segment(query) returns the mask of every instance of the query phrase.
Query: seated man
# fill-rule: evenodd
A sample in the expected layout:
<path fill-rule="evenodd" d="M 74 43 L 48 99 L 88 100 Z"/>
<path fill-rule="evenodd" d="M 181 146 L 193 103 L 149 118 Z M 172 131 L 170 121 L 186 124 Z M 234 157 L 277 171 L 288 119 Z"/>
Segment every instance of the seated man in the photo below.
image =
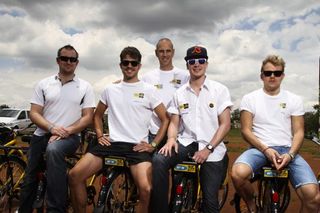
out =
<path fill-rule="evenodd" d="M 317 212 L 319 209 L 320 196 L 316 178 L 312 170 L 305 160 L 298 153 L 304 138 L 304 113 L 302 100 L 294 94 L 280 88 L 281 83 L 285 75 L 284 73 L 285 63 L 283 59 L 279 56 L 271 55 L 266 58 L 262 64 L 260 76 L 263 83 L 263 88 L 252 92 L 243 97 L 240 108 L 241 114 L 241 130 L 243 137 L 252 147 L 241 155 L 234 164 L 232 170 L 232 181 L 237 191 L 246 203 L 250 212 L 257 212 L 255 204 L 254 189 L 249 180 L 269 161 L 279 170 L 287 166 L 290 170 L 290 180 L 298 195 L 302 203 L 300 212 Z"/>
<path fill-rule="evenodd" d="M 153 158 L 153 186 L 151 204 L 152 213 L 165 213 L 169 212 L 168 201 L 168 181 L 169 169 L 181 162 L 188 159 L 188 155 L 192 155 L 195 162 L 202 164 L 200 174 L 200 182 L 203 193 L 203 212 L 219 212 L 218 193 L 220 185 L 224 179 L 227 171 L 228 163 L 228 158 L 226 152 L 226 147 L 222 141 L 230 129 L 230 108 L 232 105 L 228 89 L 223 85 L 215 81 L 209 80 L 206 75 L 206 71 L 208 63 L 207 49 L 195 45 L 187 50 L 187 55 L 185 58 L 190 75 L 190 81 L 178 89 L 175 93 L 168 110 L 171 114 L 170 124 L 168 130 L 168 139 L 166 143 Z"/>
<path fill-rule="evenodd" d="M 123 75 L 123 81 L 117 84 L 109 85 L 103 92 L 94 115 L 94 124 L 98 142 L 75 166 L 69 173 L 71 194 L 74 211 L 78 213 L 85 212 L 86 208 L 86 179 L 101 169 L 103 165 L 103 157 L 110 155 L 120 155 L 126 157 L 129 162 L 132 175 L 139 192 L 139 204 L 137 208 L 137 212 L 148 212 L 151 187 L 151 154 L 154 150 L 156 145 L 160 142 L 165 134 L 169 121 L 167 117 L 165 106 L 161 102 L 155 95 L 156 91 L 154 87 L 138 80 L 138 72 L 141 67 L 141 56 L 140 51 L 133 47 L 125 47 L 120 54 L 120 65 Z M 161 122 L 160 128 L 153 142 L 154 147 L 148 143 L 148 127 L 153 111 L 157 114 Z M 110 137 L 104 136 L 102 120 L 104 113 L 108 107 L 108 124 Z"/>

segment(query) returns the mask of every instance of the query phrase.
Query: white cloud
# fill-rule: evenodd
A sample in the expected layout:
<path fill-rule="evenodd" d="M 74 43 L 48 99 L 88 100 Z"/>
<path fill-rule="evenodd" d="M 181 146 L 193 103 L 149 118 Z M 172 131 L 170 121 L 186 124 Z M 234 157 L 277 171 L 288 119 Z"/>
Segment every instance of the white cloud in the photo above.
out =
<path fill-rule="evenodd" d="M 93 84 L 98 97 L 104 86 L 122 77 L 118 66 L 120 51 L 126 46 L 137 46 L 143 56 L 141 74 L 147 72 L 159 65 L 154 55 L 155 44 L 160 37 L 168 37 L 173 40 L 176 51 L 174 60 L 177 67 L 185 68 L 184 56 L 187 48 L 197 43 L 207 47 L 209 55 L 209 63 L 208 73 L 211 78 L 220 81 L 228 86 L 233 100 L 237 105 L 244 94 L 260 87 L 259 72 L 262 61 L 267 54 L 277 53 L 283 56 L 287 63 L 286 74 L 283 86 L 304 97 L 306 108 L 310 110 L 318 100 L 319 74 L 320 26 L 320 3 L 314 0 L 298 1 L 257 1 L 251 0 L 237 1 L 233 0 L 223 1 L 214 1 L 204 0 L 196 1 L 186 0 L 183 5 L 178 1 L 156 1 L 142 0 L 134 1 L 126 0 L 105 2 L 101 0 L 87 1 L 56 1 L 42 0 L 18 1 L 4 0 L 0 5 L 0 77 L 7 80 L 0 82 L 0 87 L 5 93 L 0 94 L 0 104 L 8 104 L 14 106 L 28 105 L 34 83 L 44 77 L 57 72 L 57 66 L 55 62 L 56 52 L 58 48 L 68 43 L 74 45 L 80 54 L 80 62 L 77 71 L 80 77 L 86 79 Z"/>

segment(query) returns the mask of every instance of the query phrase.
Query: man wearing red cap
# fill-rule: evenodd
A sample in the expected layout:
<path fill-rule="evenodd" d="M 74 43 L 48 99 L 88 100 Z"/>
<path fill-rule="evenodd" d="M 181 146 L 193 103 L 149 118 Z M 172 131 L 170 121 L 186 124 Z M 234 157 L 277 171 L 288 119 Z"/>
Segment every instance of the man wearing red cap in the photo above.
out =
<path fill-rule="evenodd" d="M 192 159 L 196 162 L 202 164 L 200 175 L 200 181 L 203 192 L 203 212 L 219 212 L 218 195 L 219 186 L 224 179 L 227 171 L 228 159 L 223 139 L 230 129 L 230 109 L 232 105 L 228 89 L 220 83 L 207 78 L 206 71 L 208 64 L 207 50 L 203 47 L 197 46 L 187 49 L 187 54 L 185 58 L 190 75 L 190 81 L 177 90 L 169 106 L 168 112 L 172 113 L 168 130 L 168 139 L 166 144 L 153 156 L 153 191 L 157 193 L 152 193 L 152 213 L 162 212 L 169 212 L 168 201 L 168 170 L 184 160 L 188 160 L 188 156 L 192 156 Z"/>

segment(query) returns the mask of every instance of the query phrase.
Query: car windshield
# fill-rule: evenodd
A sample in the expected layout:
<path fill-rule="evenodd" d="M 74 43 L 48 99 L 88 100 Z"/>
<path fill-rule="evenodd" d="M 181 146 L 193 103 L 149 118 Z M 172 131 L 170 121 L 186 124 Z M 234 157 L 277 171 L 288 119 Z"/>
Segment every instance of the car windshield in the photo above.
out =
<path fill-rule="evenodd" d="M 11 110 L 0 110 L 0 117 L 15 117 L 19 112 L 19 110 L 15 110 L 9 109 Z"/>

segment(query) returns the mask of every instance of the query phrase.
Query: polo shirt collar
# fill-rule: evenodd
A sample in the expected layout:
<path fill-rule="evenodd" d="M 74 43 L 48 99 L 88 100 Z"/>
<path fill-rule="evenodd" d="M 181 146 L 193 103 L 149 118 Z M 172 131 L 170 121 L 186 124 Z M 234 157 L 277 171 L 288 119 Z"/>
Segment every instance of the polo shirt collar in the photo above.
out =
<path fill-rule="evenodd" d="M 73 81 L 78 82 L 79 80 L 78 75 L 77 77 L 74 73 L 74 75 L 73 79 L 72 79 L 65 83 L 68 83 Z M 59 80 L 60 81 L 59 73 L 58 75 L 57 73 L 54 77 L 55 80 Z"/>
<path fill-rule="evenodd" d="M 201 87 L 201 88 L 205 88 L 205 89 L 209 90 L 209 80 L 205 74 L 205 79 Z M 187 85 L 187 88 L 192 90 L 191 86 L 190 85 L 190 79 Z"/>

